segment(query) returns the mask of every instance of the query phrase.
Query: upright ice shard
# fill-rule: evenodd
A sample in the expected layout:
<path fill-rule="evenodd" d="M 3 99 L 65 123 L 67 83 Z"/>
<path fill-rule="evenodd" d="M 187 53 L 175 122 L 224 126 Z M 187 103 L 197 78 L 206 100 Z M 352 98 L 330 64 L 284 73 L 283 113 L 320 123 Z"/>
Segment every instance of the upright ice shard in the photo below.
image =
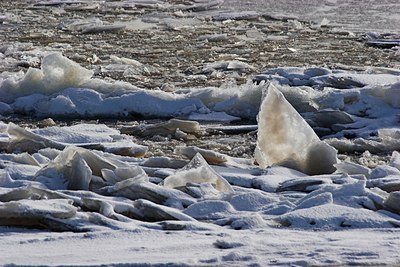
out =
<path fill-rule="evenodd" d="M 255 151 L 255 159 L 262 168 L 273 165 L 279 165 L 295 169 L 310 175 L 331 173 L 335 171 L 334 163 L 337 164 L 337 153 L 335 149 L 319 139 L 319 138 L 312 129 L 300 115 L 289 103 L 284 97 L 282 93 L 271 83 L 267 88 L 267 93 L 260 107 L 260 111 L 258 115 L 258 132 L 257 145 Z"/>
<path fill-rule="evenodd" d="M 92 171 L 84 159 L 74 147 L 68 147 L 57 156 L 54 161 L 51 162 L 46 166 L 37 172 L 35 176 L 35 180 L 41 182 L 46 185 L 50 189 L 56 190 L 58 189 L 81 190 L 88 190 L 90 181 L 92 176 Z"/>

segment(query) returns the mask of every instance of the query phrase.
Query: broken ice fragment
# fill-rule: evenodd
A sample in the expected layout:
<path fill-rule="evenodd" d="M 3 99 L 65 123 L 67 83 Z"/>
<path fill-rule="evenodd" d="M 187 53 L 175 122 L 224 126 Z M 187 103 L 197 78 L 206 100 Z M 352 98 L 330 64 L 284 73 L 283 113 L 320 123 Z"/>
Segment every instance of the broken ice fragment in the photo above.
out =
<path fill-rule="evenodd" d="M 218 190 L 222 192 L 233 192 L 232 188 L 228 182 L 214 171 L 207 163 L 200 153 L 197 153 L 189 163 L 184 167 L 176 172 L 175 174 L 171 175 L 164 180 L 164 187 L 174 188 L 185 187 L 189 183 L 210 183 Z"/>
<path fill-rule="evenodd" d="M 391 166 L 396 168 L 400 170 L 400 153 L 396 151 L 393 151 L 389 164 Z"/>
<path fill-rule="evenodd" d="M 400 214 L 400 191 L 395 191 L 397 192 L 391 192 L 388 198 L 385 200 L 384 205 L 387 209 L 397 213 Z"/>
<path fill-rule="evenodd" d="M 318 111 L 314 114 L 312 118 L 314 122 L 316 122 L 318 126 L 324 127 L 327 128 L 331 128 L 336 124 L 346 124 L 353 123 L 354 121 L 352 117 L 347 113 L 339 110 L 335 110 L 325 109 L 327 110 L 322 110 Z"/>
<path fill-rule="evenodd" d="M 152 157 L 148 158 L 141 163 L 140 162 L 140 166 L 146 167 L 159 168 L 169 168 L 176 169 L 184 167 L 188 162 L 185 160 L 174 159 L 168 157 L 164 157 L 160 156 L 162 157 Z"/>
<path fill-rule="evenodd" d="M 10 137 L 10 141 L 8 145 L 7 150 L 10 152 L 17 150 L 25 152 L 33 153 L 41 149 L 49 147 L 59 149 L 61 150 L 64 149 L 65 145 L 38 135 L 27 130 L 13 123 L 9 123 L 7 130 Z"/>
<path fill-rule="evenodd" d="M 240 12 L 222 12 L 215 15 L 211 18 L 215 21 L 235 20 L 255 20 L 259 18 L 259 16 L 261 15 L 254 11 L 244 11 Z"/>
<path fill-rule="evenodd" d="M 142 199 L 137 199 L 134 203 L 135 208 L 137 208 L 143 216 L 143 220 L 150 221 L 158 221 L 173 220 L 190 221 L 194 221 L 196 220 L 176 209 L 153 203 L 150 201 Z"/>
<path fill-rule="evenodd" d="M 26 200 L 12 201 L 4 203 L 0 203 L 0 225 L 12 226 L 39 227 L 46 226 L 44 221 L 47 219 L 52 218 L 64 219 L 73 217 L 77 213 L 77 208 L 72 205 L 73 200 L 59 199 L 55 199 L 53 200 Z"/>
<path fill-rule="evenodd" d="M 37 172 L 35 176 L 37 180 L 42 182 L 52 189 L 67 189 L 80 190 L 78 189 L 88 190 L 92 175 L 102 176 L 102 170 L 105 169 L 113 170 L 117 168 L 116 164 L 121 167 L 125 166 L 123 162 L 112 162 L 107 159 L 100 156 L 96 153 L 87 149 L 70 146 L 66 148 L 52 161 L 46 166 Z"/>
<path fill-rule="evenodd" d="M 102 25 L 98 26 L 88 27 L 82 30 L 82 33 L 85 34 L 92 34 L 106 32 L 111 32 L 113 33 L 121 31 L 125 29 L 127 27 L 124 25 L 112 24 L 114 25 Z"/>
<path fill-rule="evenodd" d="M 319 139 L 313 130 L 289 103 L 284 97 L 282 93 L 277 90 L 273 84 L 269 84 L 267 94 L 261 105 L 258 117 L 258 135 L 255 156 L 256 160 L 262 168 L 273 165 L 279 165 L 289 167 L 311 175 L 331 173 L 335 171 L 334 163 L 337 164 L 337 153 L 335 149 Z"/>
<path fill-rule="evenodd" d="M 139 177 L 132 178 L 119 182 L 112 186 L 106 187 L 99 190 L 99 193 L 108 195 L 121 196 L 128 198 L 132 200 L 143 199 L 149 200 L 157 204 L 164 204 L 171 200 L 177 201 L 183 206 L 189 206 L 195 202 L 194 198 L 178 190 L 168 188 L 153 184 L 147 181 L 148 177 L 138 176 Z"/>
<path fill-rule="evenodd" d="M 48 188 L 53 189 L 87 190 L 89 189 L 89 184 L 92 176 L 92 172 L 88 165 L 83 158 L 75 149 L 71 148 L 67 148 L 53 161 L 51 162 L 45 167 L 37 172 L 35 176 L 35 179 L 45 184 Z"/>
<path fill-rule="evenodd" d="M 198 202 L 191 205 L 186 209 L 184 211 L 185 214 L 199 220 L 210 220 L 221 219 L 228 216 L 226 214 L 234 214 L 235 210 L 233 206 L 229 203 L 225 201 L 219 200 L 206 200 L 204 201 Z"/>
<path fill-rule="evenodd" d="M 104 179 L 109 182 L 113 184 L 114 184 L 121 181 L 133 178 L 142 179 L 140 180 L 148 181 L 148 179 L 147 175 L 143 169 L 141 167 L 137 166 L 131 166 L 127 167 L 118 167 L 114 170 L 108 169 L 102 169 L 101 172 Z"/>
<path fill-rule="evenodd" d="M 121 129 L 121 133 L 126 134 L 130 134 L 144 136 L 163 135 L 174 134 L 177 129 L 189 134 L 200 135 L 201 131 L 200 124 L 196 121 L 190 121 L 175 119 L 168 120 L 170 121 L 154 124 L 149 125 L 127 126 L 123 126 Z"/>
<path fill-rule="evenodd" d="M 336 169 L 336 173 L 345 173 L 350 175 L 355 174 L 361 174 L 368 178 L 370 175 L 371 171 L 369 168 L 359 164 L 353 162 L 347 161 L 344 161 L 337 163 L 335 166 L 337 170 Z"/>
<path fill-rule="evenodd" d="M 191 159 L 197 155 L 195 154 L 201 154 L 202 157 L 210 164 L 220 164 L 224 163 L 228 161 L 228 156 L 225 155 L 211 150 L 203 149 L 193 146 L 189 146 L 187 147 L 183 146 L 179 146 L 175 148 L 174 153 L 180 154 L 185 156 L 190 159 Z"/>
<path fill-rule="evenodd" d="M 318 178 L 309 177 L 305 178 L 297 178 L 285 181 L 281 183 L 277 190 L 277 192 L 288 191 L 295 191 L 310 192 L 317 189 L 319 185 L 332 183 L 331 182 L 331 180 L 326 178 Z"/>

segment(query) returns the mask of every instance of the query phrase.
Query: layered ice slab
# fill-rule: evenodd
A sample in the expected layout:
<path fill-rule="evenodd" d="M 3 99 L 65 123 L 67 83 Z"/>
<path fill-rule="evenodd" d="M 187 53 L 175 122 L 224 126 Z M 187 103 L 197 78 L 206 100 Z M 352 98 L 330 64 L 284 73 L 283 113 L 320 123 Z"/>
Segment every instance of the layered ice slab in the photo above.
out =
<path fill-rule="evenodd" d="M 7 127 L 7 137 L 0 138 L 0 148 L 12 152 L 18 152 L 22 151 L 34 153 L 41 149 L 52 148 L 62 150 L 67 147 L 72 145 L 78 147 L 89 148 L 126 156 L 143 157 L 148 147 L 135 144 L 125 136 L 122 136 L 119 131 L 110 128 L 105 125 L 92 125 L 84 124 L 72 126 L 61 127 L 55 126 L 42 129 L 38 129 L 31 131 L 11 123 Z"/>
<path fill-rule="evenodd" d="M 96 116 L 113 117 L 122 117 L 130 115 L 138 115 L 148 117 L 173 117 L 181 115 L 187 115 L 193 112 L 200 113 L 210 113 L 210 111 L 200 100 L 182 95 L 169 93 L 158 90 L 143 90 L 128 83 L 118 81 L 114 82 L 109 82 L 99 79 L 93 78 L 93 71 L 85 68 L 58 53 L 53 53 L 43 57 L 40 69 L 30 67 L 25 74 L 12 74 L 4 79 L 0 79 L 0 89 L 1 113 L 13 112 L 39 116 L 66 117 L 92 117 Z"/>
<path fill-rule="evenodd" d="M 337 164 L 337 153 L 335 149 L 319 139 L 313 130 L 300 115 L 290 104 L 283 95 L 271 82 L 265 97 L 261 105 L 258 117 L 258 135 L 255 156 L 256 160 L 262 168 L 273 165 L 279 165 L 288 167 L 311 175 L 318 174 L 331 173 L 335 171 L 334 163 Z"/>

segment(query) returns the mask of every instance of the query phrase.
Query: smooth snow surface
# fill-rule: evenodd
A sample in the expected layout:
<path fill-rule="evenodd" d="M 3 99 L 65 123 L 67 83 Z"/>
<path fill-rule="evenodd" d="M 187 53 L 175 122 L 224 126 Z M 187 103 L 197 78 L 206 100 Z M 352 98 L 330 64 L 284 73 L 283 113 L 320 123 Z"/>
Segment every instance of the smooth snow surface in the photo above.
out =
<path fill-rule="evenodd" d="M 381 264 L 394 265 L 399 263 L 398 248 L 400 244 L 398 230 L 368 230 L 328 231 L 321 232 L 280 229 L 260 229 L 256 231 L 246 230 L 238 231 L 221 229 L 217 231 L 210 229 L 199 231 L 170 231 L 166 232 L 146 230 L 100 232 L 90 233 L 55 233 L 32 231 L 27 230 L 16 232 L 16 228 L 3 228 L 0 234 L 2 241 L 2 256 L 0 260 L 0 264 L 33 265 L 77 265 L 82 266 L 105 265 L 132 265 L 142 266 L 162 264 L 200 266 L 237 266 L 257 264 L 264 266 L 303 266 L 318 265 L 329 266 L 352 265 L 377 265 Z"/>

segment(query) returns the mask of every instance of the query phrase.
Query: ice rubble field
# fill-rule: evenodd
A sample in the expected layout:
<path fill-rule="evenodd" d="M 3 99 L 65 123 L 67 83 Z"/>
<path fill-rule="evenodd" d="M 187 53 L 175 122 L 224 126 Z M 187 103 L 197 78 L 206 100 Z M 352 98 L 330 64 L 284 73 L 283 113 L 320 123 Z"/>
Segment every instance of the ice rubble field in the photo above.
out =
<path fill-rule="evenodd" d="M 400 160 L 399 145 L 400 71 L 394 69 L 374 68 L 359 73 L 321 68 L 277 68 L 267 70 L 246 85 L 228 88 L 185 88 L 171 92 L 143 90 L 122 82 L 112 83 L 92 78 L 93 73 L 59 54 L 50 54 L 43 58 L 41 69 L 31 68 L 25 73 L 3 75 L 0 81 L 1 114 L 25 114 L 43 117 L 87 118 L 100 116 L 115 117 L 138 115 L 148 118 L 179 118 L 141 129 L 153 135 L 173 134 L 177 137 L 202 136 L 204 128 L 192 119 L 223 121 L 257 118 L 258 136 L 254 159 L 235 158 L 215 151 L 189 146 L 176 148 L 173 155 L 145 158 L 147 147 L 135 144 L 130 137 L 106 126 L 81 124 L 65 127 L 54 126 L 37 129 L 24 129 L 12 123 L 0 125 L 1 135 L 0 144 L 4 153 L 0 154 L 0 221 L 1 227 L 0 264 L 34 265 L 156 264 L 197 265 L 241 265 L 245 264 L 284 265 L 399 264 L 400 227 Z M 370 153 L 391 153 L 390 162 L 375 166 L 350 162 L 341 152 L 360 152 L 366 163 L 373 158 Z"/>

